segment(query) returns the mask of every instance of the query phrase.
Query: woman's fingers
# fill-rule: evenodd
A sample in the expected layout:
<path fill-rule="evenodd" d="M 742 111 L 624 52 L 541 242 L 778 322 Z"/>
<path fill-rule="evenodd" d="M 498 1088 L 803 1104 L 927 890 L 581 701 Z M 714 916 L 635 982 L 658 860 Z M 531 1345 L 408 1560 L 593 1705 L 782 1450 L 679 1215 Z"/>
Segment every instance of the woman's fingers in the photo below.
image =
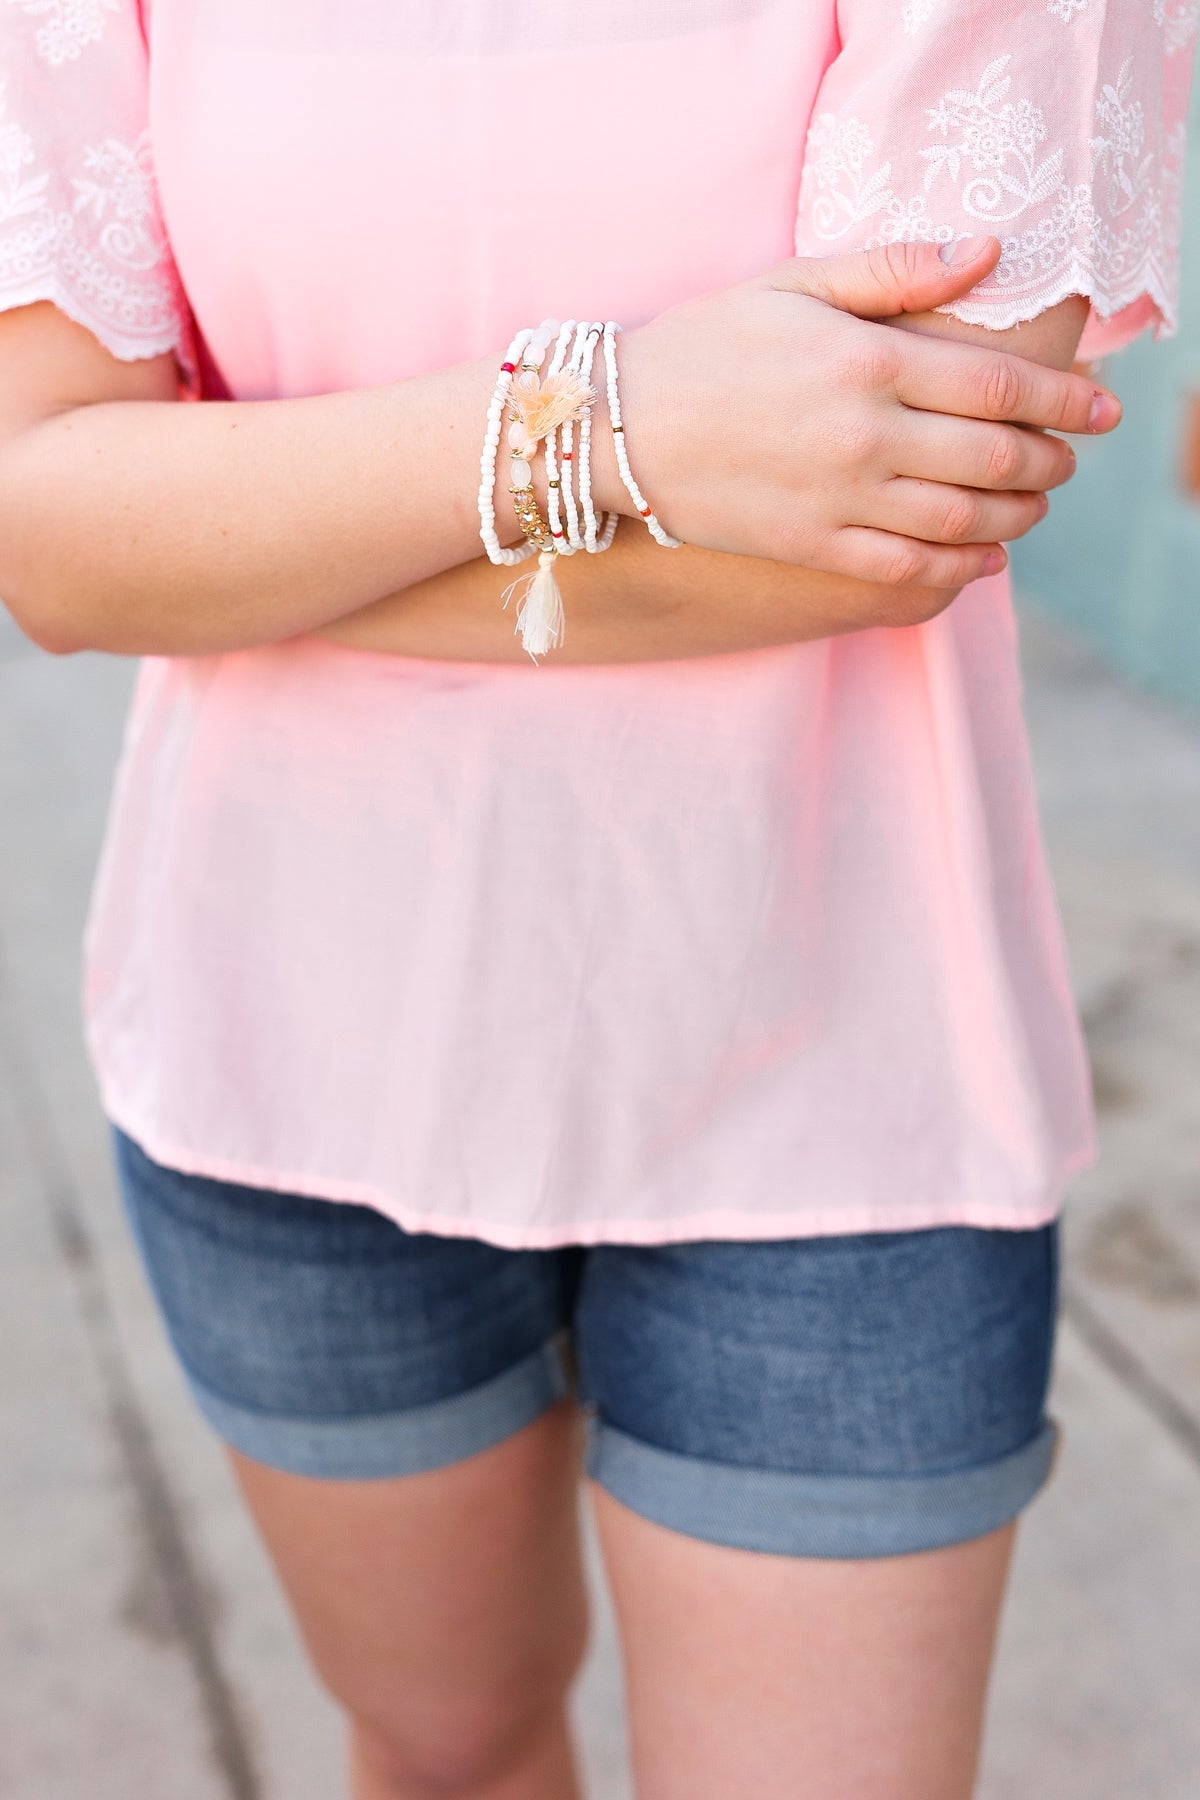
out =
<path fill-rule="evenodd" d="M 1029 492 L 998 493 L 940 482 L 897 477 L 877 488 L 871 495 L 871 519 L 854 522 L 879 526 L 933 544 L 981 546 L 1022 537 L 1046 515 L 1048 503 L 1044 494 Z"/>
<path fill-rule="evenodd" d="M 963 343 L 898 332 L 897 374 L 894 385 L 896 396 L 909 407 L 981 420 L 1009 422 L 1074 433 L 1102 433 L 1111 430 L 1121 419 L 1121 405 L 1114 395 L 1085 377 L 1047 367 L 1019 356 Z"/>
<path fill-rule="evenodd" d="M 931 543 L 891 531 L 849 525 L 834 533 L 820 566 L 866 581 L 900 587 L 958 588 L 980 577 L 998 572 L 1005 566 L 1007 555 L 999 544 L 972 544 L 957 547 Z"/>
<path fill-rule="evenodd" d="M 981 489 L 1044 492 L 1066 483 L 1076 471 L 1076 455 L 1069 443 L 1042 431 L 1025 427 L 908 410 L 900 412 L 889 449 L 891 468 L 897 474 Z"/>
<path fill-rule="evenodd" d="M 895 242 L 838 256 L 793 258 L 769 273 L 763 284 L 784 291 L 806 294 L 838 310 L 873 320 L 926 311 L 963 296 L 993 270 L 1001 254 L 1000 240 L 994 236 L 969 237 L 945 246 L 930 242 Z M 949 261 L 942 253 L 948 249 L 952 253 Z"/>

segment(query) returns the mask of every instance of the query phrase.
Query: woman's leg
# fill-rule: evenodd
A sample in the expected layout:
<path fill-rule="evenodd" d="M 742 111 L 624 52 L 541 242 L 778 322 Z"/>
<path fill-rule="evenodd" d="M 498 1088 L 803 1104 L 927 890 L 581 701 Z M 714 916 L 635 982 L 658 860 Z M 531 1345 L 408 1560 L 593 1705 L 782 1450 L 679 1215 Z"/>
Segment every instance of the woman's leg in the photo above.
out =
<path fill-rule="evenodd" d="M 232 1452 L 235 1472 L 291 1603 L 314 1666 L 350 1719 L 353 1800 L 574 1800 L 578 1792 L 563 1704 L 586 1643 L 586 1605 L 577 1538 L 578 1416 L 571 1402 L 560 1402 L 530 1425 L 493 1447 L 434 1472 L 374 1481 L 325 1481 L 285 1474 Z"/>
<path fill-rule="evenodd" d="M 197 1404 L 231 1450 L 238 1478 L 286 1589 L 319 1675 L 350 1716 L 357 1800 L 570 1800 L 576 1791 L 563 1715 L 564 1696 L 582 1652 L 587 1622 L 577 1539 L 579 1425 L 561 1352 L 579 1264 L 574 1252 L 510 1252 L 473 1239 L 406 1233 L 373 1209 L 217 1181 L 167 1169 L 118 1132 L 114 1139 L 123 1194 L 152 1285 Z"/>
<path fill-rule="evenodd" d="M 859 1561 L 789 1558 L 706 1543 L 653 1523 L 593 1486 L 596 1516 L 622 1637 L 638 1800 L 865 1800 L 967 1800 L 973 1790 L 987 1681 L 1014 1532 L 1013 1525 L 948 1549 Z"/>
<path fill-rule="evenodd" d="M 595 1248 L 585 1266 L 574 1316 L 582 1399 L 592 1410 L 587 1468 L 623 1642 L 640 1800 L 967 1800 L 972 1791 L 988 1674 L 1017 1516 L 1048 1478 L 1056 1433 L 1044 1410 L 1056 1314 L 1056 1231 L 953 1227 L 800 1239 Z"/>

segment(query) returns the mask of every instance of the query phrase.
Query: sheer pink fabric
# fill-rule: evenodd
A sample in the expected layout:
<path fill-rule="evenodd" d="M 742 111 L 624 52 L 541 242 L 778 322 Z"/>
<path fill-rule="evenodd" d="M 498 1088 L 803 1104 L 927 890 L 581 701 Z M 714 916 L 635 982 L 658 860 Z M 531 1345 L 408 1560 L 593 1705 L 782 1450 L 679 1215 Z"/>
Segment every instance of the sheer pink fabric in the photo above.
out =
<path fill-rule="evenodd" d="M 797 244 L 813 254 L 892 241 L 940 241 L 985 232 L 1000 236 L 1004 252 L 997 270 L 965 299 L 946 309 L 966 321 L 1001 328 L 1030 318 L 1070 294 L 1086 294 L 1093 303 L 1080 353 L 1094 356 L 1119 347 L 1153 320 L 1158 335 L 1174 329 L 1187 106 L 1197 20 L 1196 0 L 891 0 L 839 0 L 842 49 L 825 76 L 809 130 Z"/>
<path fill-rule="evenodd" d="M 211 659 L 148 659 L 140 672 L 88 931 L 85 1004 L 89 1044 L 108 1112 L 162 1161 L 217 1176 L 377 1205 L 410 1227 L 477 1234 L 504 1244 L 770 1236 L 962 1222 L 1019 1226 L 1047 1218 L 1092 1148 L 1088 1079 L 1039 832 L 1019 700 L 1013 619 L 1004 580 L 977 583 L 932 625 L 697 662 L 624 668 L 495 668 L 361 654 L 311 640 Z M 0 0 L 0 299 L 52 298 L 123 358 L 194 346 L 237 397 L 307 394 L 397 378 L 503 348 L 515 327 L 552 312 L 642 320 L 673 301 L 761 269 L 790 252 L 995 229 L 1006 241 L 1001 269 L 955 311 L 999 325 L 1085 291 L 1093 346 L 1174 321 L 1178 181 L 1194 10 L 1180 0 L 842 0 L 611 0 L 584 10 L 554 1 L 159 0 L 143 23 L 130 0 Z M 510 158 L 513 84 L 570 88 L 569 114 L 516 180 Z M 530 194 L 553 230 L 527 229 Z"/>

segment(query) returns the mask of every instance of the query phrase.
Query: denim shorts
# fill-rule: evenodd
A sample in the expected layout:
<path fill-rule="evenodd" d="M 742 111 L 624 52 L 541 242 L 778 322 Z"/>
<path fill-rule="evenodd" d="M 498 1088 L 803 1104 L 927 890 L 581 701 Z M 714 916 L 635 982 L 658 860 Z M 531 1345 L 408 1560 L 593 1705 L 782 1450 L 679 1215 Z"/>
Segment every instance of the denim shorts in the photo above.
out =
<path fill-rule="evenodd" d="M 371 1208 L 231 1184 L 163 1168 L 118 1130 L 113 1133 L 124 1200 L 169 1334 L 199 1408 L 224 1441 L 249 1457 L 294 1474 L 336 1480 L 386 1478 L 436 1469 L 494 1445 L 572 1392 L 586 1415 L 586 1471 L 621 1502 L 664 1527 L 720 1544 L 791 1556 L 863 1558 L 926 1550 L 978 1537 L 1011 1520 L 1045 1483 L 1058 1430 L 1044 1412 L 1057 1309 L 1058 1225 L 1026 1229 L 936 1228 L 792 1239 L 509 1250 L 471 1238 L 407 1232 Z"/>

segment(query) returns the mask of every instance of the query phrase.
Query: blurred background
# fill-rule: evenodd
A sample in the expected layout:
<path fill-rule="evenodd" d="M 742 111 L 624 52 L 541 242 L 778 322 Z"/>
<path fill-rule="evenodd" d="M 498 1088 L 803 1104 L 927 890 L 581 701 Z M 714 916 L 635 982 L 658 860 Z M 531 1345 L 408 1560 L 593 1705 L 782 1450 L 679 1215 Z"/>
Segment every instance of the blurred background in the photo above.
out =
<path fill-rule="evenodd" d="M 1200 1800 L 1200 120 L 1193 120 L 1182 331 L 1169 345 L 1136 344 L 1104 372 L 1126 403 L 1126 422 L 1112 441 L 1080 444 L 1080 474 L 1016 557 L 1027 702 L 1045 824 L 1094 1071 L 1102 1157 L 1073 1188 L 1053 1409 L 1065 1432 L 1055 1479 L 1024 1525 L 991 1708 L 981 1800 Z M 337 1722 L 310 1677 L 214 1442 L 192 1414 L 154 1315 L 115 1197 L 104 1125 L 78 1039 L 78 944 L 132 669 L 110 658 L 44 658 L 0 614 L 0 1534 L 0 1797 L 18 1800 L 334 1800 L 340 1792 Z M 599 1593 L 595 1642 L 577 1706 L 594 1800 L 628 1800 L 612 1626 Z"/>

